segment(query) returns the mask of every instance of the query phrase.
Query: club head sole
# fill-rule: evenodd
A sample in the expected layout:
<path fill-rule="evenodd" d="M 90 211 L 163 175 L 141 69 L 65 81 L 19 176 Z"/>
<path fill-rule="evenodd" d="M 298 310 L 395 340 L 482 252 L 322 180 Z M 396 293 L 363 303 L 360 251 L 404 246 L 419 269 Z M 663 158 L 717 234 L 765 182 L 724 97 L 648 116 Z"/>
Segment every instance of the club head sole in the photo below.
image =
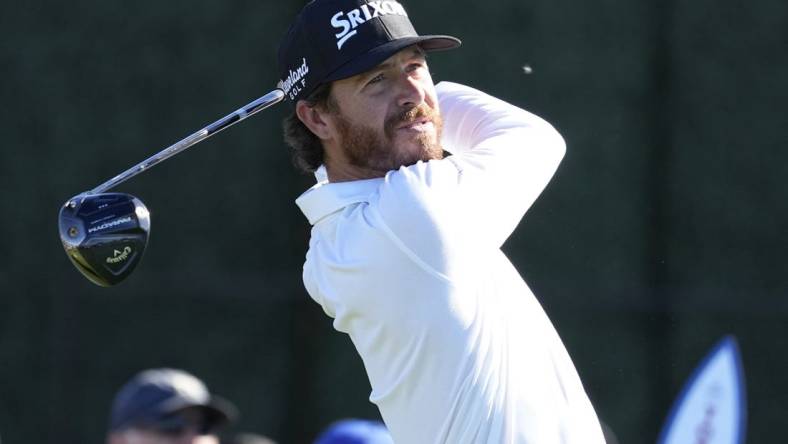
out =
<path fill-rule="evenodd" d="M 59 215 L 59 234 L 67 255 L 77 269 L 93 283 L 105 287 L 116 285 L 128 277 L 140 262 L 146 248 L 150 230 L 150 213 L 142 201 L 132 195 L 121 193 L 102 193 L 100 194 L 82 194 L 69 199 L 61 208 Z"/>

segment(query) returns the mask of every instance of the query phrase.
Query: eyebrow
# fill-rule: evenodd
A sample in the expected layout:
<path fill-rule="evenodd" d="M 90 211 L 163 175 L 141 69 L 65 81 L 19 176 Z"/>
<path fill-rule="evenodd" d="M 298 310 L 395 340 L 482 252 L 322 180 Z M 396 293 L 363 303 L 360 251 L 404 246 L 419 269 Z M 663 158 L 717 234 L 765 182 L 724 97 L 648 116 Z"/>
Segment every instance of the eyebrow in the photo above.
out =
<path fill-rule="evenodd" d="M 393 63 L 389 61 L 386 61 L 359 75 L 354 83 L 361 83 L 378 71 L 387 69 L 393 66 Z M 412 53 L 410 57 L 418 56 L 422 57 L 426 59 L 427 54 L 424 50 L 417 46 L 413 48 Z"/>

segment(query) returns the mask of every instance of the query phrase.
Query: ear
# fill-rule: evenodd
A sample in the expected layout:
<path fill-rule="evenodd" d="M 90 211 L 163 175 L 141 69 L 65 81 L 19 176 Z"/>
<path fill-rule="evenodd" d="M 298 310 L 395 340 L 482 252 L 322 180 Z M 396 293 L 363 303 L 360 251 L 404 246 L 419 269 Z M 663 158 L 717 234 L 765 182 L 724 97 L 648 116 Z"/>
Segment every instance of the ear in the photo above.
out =
<path fill-rule="evenodd" d="M 321 140 L 325 140 L 332 139 L 334 134 L 334 128 L 331 120 L 327 112 L 315 106 L 310 106 L 305 100 L 299 100 L 296 105 L 296 114 L 301 122 Z"/>

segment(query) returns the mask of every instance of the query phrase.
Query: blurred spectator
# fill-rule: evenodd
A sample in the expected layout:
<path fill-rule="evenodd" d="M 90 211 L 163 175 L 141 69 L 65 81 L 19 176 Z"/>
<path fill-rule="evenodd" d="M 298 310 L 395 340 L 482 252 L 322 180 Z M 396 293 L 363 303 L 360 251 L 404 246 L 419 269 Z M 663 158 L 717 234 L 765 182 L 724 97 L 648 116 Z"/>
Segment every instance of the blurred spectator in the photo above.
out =
<path fill-rule="evenodd" d="M 237 410 L 232 404 L 225 400 L 210 394 L 203 382 L 192 375 L 181 370 L 169 369 L 151 369 L 139 373 L 124 385 L 115 396 L 112 406 L 107 443 L 114 444 L 219 444 L 216 431 L 234 420 L 237 415 Z"/>
<path fill-rule="evenodd" d="M 276 442 L 269 438 L 258 434 L 248 433 L 240 433 L 226 439 L 222 439 L 221 444 L 276 444 Z"/>
<path fill-rule="evenodd" d="M 314 444 L 393 444 L 393 440 L 384 424 L 378 421 L 363 420 L 357 419 L 348 419 L 333 423 L 318 437 Z"/>

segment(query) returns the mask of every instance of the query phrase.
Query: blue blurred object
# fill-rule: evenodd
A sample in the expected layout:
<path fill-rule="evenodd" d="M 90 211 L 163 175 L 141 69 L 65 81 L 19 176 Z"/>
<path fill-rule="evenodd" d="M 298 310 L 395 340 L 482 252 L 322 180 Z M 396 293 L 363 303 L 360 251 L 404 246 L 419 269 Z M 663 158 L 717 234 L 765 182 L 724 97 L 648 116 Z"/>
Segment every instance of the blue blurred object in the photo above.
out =
<path fill-rule="evenodd" d="M 337 422 L 328 427 L 317 439 L 314 444 L 393 444 L 393 440 L 387 429 L 383 423 L 376 421 L 353 419 L 348 419 Z"/>
<path fill-rule="evenodd" d="M 659 444 L 680 444 L 691 442 L 710 444 L 741 444 L 745 443 L 746 419 L 746 395 L 745 382 L 740 353 L 736 339 L 732 336 L 727 336 L 718 342 L 694 372 L 685 385 L 671 410 L 657 442 Z"/>

